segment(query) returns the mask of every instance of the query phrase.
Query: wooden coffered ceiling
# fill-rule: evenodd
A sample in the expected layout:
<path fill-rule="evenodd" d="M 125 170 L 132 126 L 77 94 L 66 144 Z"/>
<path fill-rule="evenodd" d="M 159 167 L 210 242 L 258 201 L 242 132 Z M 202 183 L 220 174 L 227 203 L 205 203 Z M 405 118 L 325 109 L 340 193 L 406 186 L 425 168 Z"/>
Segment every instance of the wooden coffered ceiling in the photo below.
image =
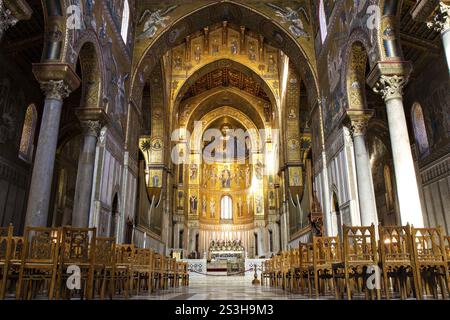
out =
<path fill-rule="evenodd" d="M 412 10 L 417 1 L 413 0 L 407 0 L 403 2 L 402 13 L 400 23 L 400 33 L 403 52 L 405 60 L 412 62 L 414 67 L 413 76 L 421 73 L 428 64 L 430 62 L 441 54 L 442 50 L 441 40 L 439 33 L 427 27 L 426 23 L 414 20 L 412 16 Z"/>
<path fill-rule="evenodd" d="M 187 91 L 182 100 L 185 100 L 215 88 L 220 87 L 235 87 L 259 98 L 270 102 L 269 98 L 264 90 L 259 83 L 258 83 L 250 77 L 246 75 L 242 72 L 234 69 L 226 68 L 220 68 L 222 69 L 217 69 L 199 78 Z"/>
<path fill-rule="evenodd" d="M 32 63 L 36 63 L 40 62 L 43 49 L 44 33 L 44 23 L 43 10 L 41 0 L 28 0 L 27 2 L 32 10 L 31 18 L 28 20 L 19 21 L 15 26 L 10 28 L 5 34 L 1 47 L 1 52 L 17 62 L 20 67 L 25 71 L 30 71 Z"/>

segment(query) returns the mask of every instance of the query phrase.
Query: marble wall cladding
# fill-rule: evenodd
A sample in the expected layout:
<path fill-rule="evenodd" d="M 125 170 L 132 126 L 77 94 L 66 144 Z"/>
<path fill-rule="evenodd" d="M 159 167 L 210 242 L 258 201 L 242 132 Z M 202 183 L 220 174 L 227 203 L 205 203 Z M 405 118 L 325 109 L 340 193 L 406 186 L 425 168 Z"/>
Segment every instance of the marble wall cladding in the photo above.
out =
<path fill-rule="evenodd" d="M 356 174 L 353 145 L 347 129 L 343 128 L 334 135 L 334 141 L 329 141 L 329 145 L 327 154 L 326 171 L 322 170 L 314 176 L 315 189 L 320 203 L 325 216 L 325 229 L 327 234 L 336 234 L 339 229 L 338 224 L 356 225 L 360 225 L 360 218 L 357 189 Z M 334 208 L 333 197 L 337 200 L 339 208 Z M 336 217 L 337 210 L 339 210 L 340 217 Z"/>
<path fill-rule="evenodd" d="M 4 227 L 9 225 L 11 223 L 14 225 L 16 233 L 20 233 L 23 228 L 24 217 L 25 213 L 27 200 L 28 170 L 23 168 L 21 168 L 0 157 L 0 226 Z"/>
<path fill-rule="evenodd" d="M 143 248 L 150 248 L 156 252 L 162 254 L 167 254 L 166 251 L 166 245 L 162 242 L 160 240 L 156 239 L 146 232 L 139 228 L 134 229 L 133 239 L 133 243 L 138 247 Z"/>
<path fill-rule="evenodd" d="M 26 208 L 30 170 L 30 164 L 22 160 L 19 156 L 19 149 L 21 142 L 21 136 L 27 108 L 30 104 L 34 104 L 38 109 L 42 102 L 41 93 L 31 74 L 26 72 L 18 72 L 15 64 L 10 61 L 7 57 L 0 53 L 0 226 L 6 226 L 11 223 L 14 225 L 16 233 L 21 233 L 23 228 L 23 222 Z M 39 130 L 35 130 L 34 137 L 36 138 Z M 34 138 L 31 143 L 34 144 Z"/>
<path fill-rule="evenodd" d="M 450 154 L 442 159 L 420 170 L 420 174 L 422 178 L 423 183 L 422 187 L 423 191 L 423 196 L 425 204 L 425 224 L 430 227 L 437 226 L 442 226 L 446 232 L 446 234 L 450 234 Z"/>

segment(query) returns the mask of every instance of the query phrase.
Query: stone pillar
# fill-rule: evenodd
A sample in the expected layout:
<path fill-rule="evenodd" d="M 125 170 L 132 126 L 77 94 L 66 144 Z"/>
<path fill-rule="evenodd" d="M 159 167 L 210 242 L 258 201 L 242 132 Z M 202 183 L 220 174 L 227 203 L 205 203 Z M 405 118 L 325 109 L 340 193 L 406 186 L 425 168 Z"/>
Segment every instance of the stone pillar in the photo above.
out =
<path fill-rule="evenodd" d="M 407 82 L 409 71 L 404 69 L 409 67 L 398 63 L 397 68 L 391 64 L 386 64 L 375 70 L 369 78 L 377 79 L 374 84 L 374 91 L 381 94 L 386 103 L 386 107 L 388 120 L 395 172 L 396 185 L 400 211 L 400 219 L 399 223 L 403 225 L 412 224 L 416 227 L 424 227 L 423 217 L 412 153 L 403 105 L 403 89 Z M 374 77 L 373 75 L 379 73 Z"/>
<path fill-rule="evenodd" d="M 47 226 L 49 202 L 50 198 L 58 136 L 63 99 L 69 95 L 69 87 L 63 80 L 55 81 L 51 80 L 46 82 L 42 82 L 41 87 L 46 96 L 37 149 L 34 164 L 30 189 L 28 201 L 28 205 L 25 223 L 26 226 Z"/>
<path fill-rule="evenodd" d="M 15 17 L 9 9 L 4 6 L 3 0 L 0 0 L 0 42 L 2 39 L 4 34 L 9 28 L 14 26 L 19 20 Z"/>
<path fill-rule="evenodd" d="M 93 177 L 95 161 L 95 155 L 98 136 L 102 126 L 100 121 L 92 120 L 80 121 L 83 130 L 84 140 L 83 148 L 79 158 L 75 193 L 74 200 L 74 206 L 72 218 L 72 225 L 76 227 L 81 227 L 86 228 L 89 224 L 89 216 L 91 205 L 91 196 L 93 184 Z"/>
<path fill-rule="evenodd" d="M 436 31 L 441 33 L 442 40 L 447 63 L 449 70 L 450 74 L 450 4 L 442 2 L 439 3 L 439 7 L 436 14 L 433 19 L 433 20 L 427 23 L 428 27 L 433 29 Z"/>
<path fill-rule="evenodd" d="M 347 113 L 350 119 L 354 145 L 357 178 L 359 202 L 361 221 L 362 226 L 378 225 L 378 220 L 373 182 L 368 151 L 367 151 L 365 135 L 368 124 L 373 115 L 373 111 L 369 110 L 348 110 Z"/>

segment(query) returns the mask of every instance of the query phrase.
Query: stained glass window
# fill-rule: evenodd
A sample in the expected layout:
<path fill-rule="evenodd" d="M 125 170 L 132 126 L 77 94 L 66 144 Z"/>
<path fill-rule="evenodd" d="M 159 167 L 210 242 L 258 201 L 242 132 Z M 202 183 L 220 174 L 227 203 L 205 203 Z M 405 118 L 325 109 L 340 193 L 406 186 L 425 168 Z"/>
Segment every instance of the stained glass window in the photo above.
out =
<path fill-rule="evenodd" d="M 422 108 L 420 104 L 414 103 L 412 110 L 412 119 L 414 131 L 415 138 L 420 157 L 428 154 L 429 150 L 429 145 L 427 133 L 425 125 L 424 117 Z"/>
<path fill-rule="evenodd" d="M 35 107 L 32 103 L 32 105 L 28 106 L 25 116 L 20 145 L 19 153 L 19 157 L 24 161 L 31 162 L 33 153 L 34 145 L 33 145 L 37 119 L 37 112 Z"/>
<path fill-rule="evenodd" d="M 221 219 L 224 220 L 231 220 L 233 216 L 233 212 L 232 214 L 233 209 L 232 200 L 230 196 L 223 196 L 221 200 Z"/>
<path fill-rule="evenodd" d="M 123 40 L 125 44 L 127 44 L 128 36 L 129 23 L 130 15 L 130 9 L 128 0 L 124 0 L 124 2 L 122 18 L 121 35 Z"/>
<path fill-rule="evenodd" d="M 321 38 L 323 44 L 327 36 L 327 19 L 325 11 L 324 1 L 322 0 L 320 0 L 319 9 L 319 19 Z"/>

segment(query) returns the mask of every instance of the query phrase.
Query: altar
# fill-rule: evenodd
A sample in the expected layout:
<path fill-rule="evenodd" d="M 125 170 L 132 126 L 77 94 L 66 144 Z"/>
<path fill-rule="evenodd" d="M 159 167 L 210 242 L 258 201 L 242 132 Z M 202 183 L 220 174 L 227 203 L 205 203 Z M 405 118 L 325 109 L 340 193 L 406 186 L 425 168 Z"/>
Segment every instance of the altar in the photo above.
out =
<path fill-rule="evenodd" d="M 242 245 L 241 241 L 236 240 L 232 241 L 230 240 L 214 241 L 214 240 L 210 243 L 208 255 L 207 272 L 210 273 L 215 273 L 238 274 L 244 272 L 245 264 L 245 251 Z"/>

